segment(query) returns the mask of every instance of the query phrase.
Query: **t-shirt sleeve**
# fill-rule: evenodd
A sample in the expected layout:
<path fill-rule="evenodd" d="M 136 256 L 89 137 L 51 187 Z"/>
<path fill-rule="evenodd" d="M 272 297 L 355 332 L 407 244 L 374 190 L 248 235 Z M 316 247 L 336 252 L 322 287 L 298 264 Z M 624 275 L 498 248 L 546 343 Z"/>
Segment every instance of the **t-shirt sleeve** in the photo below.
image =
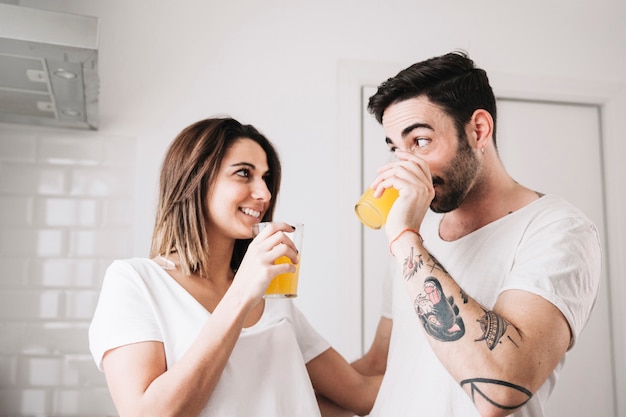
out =
<path fill-rule="evenodd" d="M 305 363 L 307 363 L 331 347 L 327 340 L 320 335 L 312 326 L 301 311 L 300 311 L 292 301 L 292 308 L 291 308 L 297 342 L 301 351 Z"/>
<path fill-rule="evenodd" d="M 512 272 L 500 292 L 512 289 L 520 289 L 539 295 L 554 304 L 563 314 L 567 320 L 572 332 L 571 347 L 587 322 L 595 302 L 599 286 L 601 269 L 601 247 L 596 227 L 585 219 L 577 217 L 570 217 L 557 220 L 530 231 L 520 246 Z"/>
<path fill-rule="evenodd" d="M 154 309 L 150 301 L 149 293 L 142 279 L 129 263 L 122 261 L 114 261 L 106 271 L 98 301 L 89 329 L 89 344 L 92 355 L 99 369 L 102 370 L 102 358 L 108 350 L 125 345 L 145 341 L 163 341 L 162 335 Z"/>

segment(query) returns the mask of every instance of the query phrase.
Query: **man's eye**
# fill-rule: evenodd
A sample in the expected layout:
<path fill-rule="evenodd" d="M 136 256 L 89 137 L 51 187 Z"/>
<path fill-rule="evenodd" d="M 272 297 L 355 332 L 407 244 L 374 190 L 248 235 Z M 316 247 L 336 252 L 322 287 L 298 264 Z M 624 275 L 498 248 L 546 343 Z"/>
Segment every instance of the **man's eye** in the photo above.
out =
<path fill-rule="evenodd" d="M 389 151 L 392 153 L 395 153 L 398 149 L 398 148 L 394 146 L 390 146 L 392 147 L 389 147 Z"/>
<path fill-rule="evenodd" d="M 430 143 L 430 141 L 429 139 L 420 137 L 421 138 L 415 138 L 414 141 L 415 147 L 420 148 L 422 148 L 426 146 Z"/>

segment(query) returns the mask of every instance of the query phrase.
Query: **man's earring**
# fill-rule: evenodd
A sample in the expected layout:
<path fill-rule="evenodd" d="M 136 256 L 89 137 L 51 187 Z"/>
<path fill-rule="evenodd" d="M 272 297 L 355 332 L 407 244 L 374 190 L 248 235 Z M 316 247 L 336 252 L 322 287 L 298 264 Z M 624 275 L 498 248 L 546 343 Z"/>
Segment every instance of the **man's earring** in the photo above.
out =
<path fill-rule="evenodd" d="M 482 154 L 484 155 L 485 151 L 485 149 L 483 146 L 481 149 Z"/>

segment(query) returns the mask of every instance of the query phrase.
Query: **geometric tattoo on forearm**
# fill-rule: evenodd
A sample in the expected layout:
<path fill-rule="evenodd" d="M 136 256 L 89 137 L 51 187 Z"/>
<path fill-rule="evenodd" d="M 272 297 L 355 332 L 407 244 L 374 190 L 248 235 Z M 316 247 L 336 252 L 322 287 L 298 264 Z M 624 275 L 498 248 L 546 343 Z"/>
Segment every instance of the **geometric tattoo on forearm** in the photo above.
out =
<path fill-rule="evenodd" d="M 497 346 L 507 329 L 509 323 L 504 319 L 492 311 L 490 311 L 483 309 L 485 313 L 481 318 L 477 320 L 483 332 L 483 336 L 474 341 L 485 341 L 489 349 L 492 350 Z M 509 340 L 517 347 L 517 345 L 509 336 Z"/>
<path fill-rule="evenodd" d="M 424 281 L 424 290 L 425 294 L 418 294 L 414 301 L 414 308 L 420 319 L 427 333 L 436 339 L 442 341 L 454 341 L 459 339 L 464 335 L 465 331 L 464 323 L 462 319 L 459 315 L 459 309 L 455 304 L 452 296 L 447 298 L 443 292 L 440 282 L 435 278 L 431 276 Z"/>
<path fill-rule="evenodd" d="M 476 403 L 476 394 L 478 394 L 492 405 L 501 409 L 509 410 L 513 410 L 522 406 L 528 402 L 532 396 L 532 392 L 525 388 L 505 381 L 485 378 L 475 378 L 471 379 L 462 380 L 460 384 L 463 388 L 463 386 L 469 383 L 471 388 L 470 393 L 473 402 Z M 500 404 L 487 397 L 487 395 L 480 389 L 481 385 L 499 385 L 503 387 L 506 387 L 519 392 L 525 394 L 526 399 L 520 403 L 516 404 Z"/>

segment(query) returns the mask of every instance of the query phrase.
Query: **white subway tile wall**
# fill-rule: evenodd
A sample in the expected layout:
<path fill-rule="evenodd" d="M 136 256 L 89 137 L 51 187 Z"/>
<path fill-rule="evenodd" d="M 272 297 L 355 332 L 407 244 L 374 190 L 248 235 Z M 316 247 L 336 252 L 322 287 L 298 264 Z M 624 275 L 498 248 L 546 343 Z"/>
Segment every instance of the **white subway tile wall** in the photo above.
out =
<path fill-rule="evenodd" d="M 88 349 L 87 329 L 96 304 L 105 269 L 113 259 L 132 256 L 133 226 L 133 199 L 136 157 L 136 138 L 109 137 L 94 132 L 54 130 L 0 124 L 0 417 L 28 416 L 67 417 L 100 417 L 116 415 L 102 373 L 98 371 Z"/>

